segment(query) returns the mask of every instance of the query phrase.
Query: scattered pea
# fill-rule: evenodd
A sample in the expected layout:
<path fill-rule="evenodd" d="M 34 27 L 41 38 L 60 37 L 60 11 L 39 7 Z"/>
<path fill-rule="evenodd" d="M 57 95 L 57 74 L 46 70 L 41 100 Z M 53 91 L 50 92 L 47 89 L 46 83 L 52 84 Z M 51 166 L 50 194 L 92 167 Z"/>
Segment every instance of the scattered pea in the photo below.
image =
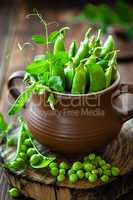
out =
<path fill-rule="evenodd" d="M 33 146 L 32 145 L 31 139 L 27 138 L 26 140 L 25 138 L 24 145 L 25 145 L 29 147 Z"/>
<path fill-rule="evenodd" d="M 79 179 L 83 179 L 84 178 L 84 174 L 83 170 L 78 170 L 77 173 L 77 175 Z"/>
<path fill-rule="evenodd" d="M 56 162 L 53 162 L 49 164 L 49 168 L 52 169 L 50 168 L 56 167 L 57 169 L 58 166 Z"/>
<path fill-rule="evenodd" d="M 119 168 L 115 167 L 113 167 L 111 168 L 112 176 L 118 176 L 120 172 Z"/>
<path fill-rule="evenodd" d="M 88 179 L 91 174 L 91 172 L 85 172 L 85 178 Z"/>
<path fill-rule="evenodd" d="M 57 181 L 59 182 L 63 182 L 65 180 L 65 176 L 63 174 L 59 174 L 57 177 Z"/>
<path fill-rule="evenodd" d="M 106 162 L 102 159 L 103 160 L 99 160 L 98 163 L 101 167 L 102 166 L 106 164 Z"/>
<path fill-rule="evenodd" d="M 56 177 L 57 175 L 58 177 L 59 171 L 57 167 L 53 167 L 53 169 L 52 167 L 50 171 L 51 175 L 52 175 Z"/>
<path fill-rule="evenodd" d="M 96 157 L 95 153 L 90 153 L 89 155 L 89 159 L 92 161 L 93 159 L 94 161 Z"/>
<path fill-rule="evenodd" d="M 71 183 L 76 183 L 78 181 L 78 177 L 77 174 L 71 174 L 69 177 L 70 184 Z"/>
<path fill-rule="evenodd" d="M 68 164 L 65 162 L 61 162 L 59 166 L 60 168 L 67 169 L 69 168 Z"/>
<path fill-rule="evenodd" d="M 90 172 L 93 174 L 98 174 L 99 173 L 98 169 L 95 169 Z"/>
<path fill-rule="evenodd" d="M 97 175 L 95 174 L 91 174 L 91 176 L 90 174 L 88 178 L 89 182 L 93 183 L 96 182 L 97 178 Z"/>
<path fill-rule="evenodd" d="M 103 170 L 100 168 L 98 168 L 98 174 L 101 176 L 103 174 Z"/>
<path fill-rule="evenodd" d="M 16 198 L 20 196 L 20 193 L 18 189 L 16 188 L 12 188 L 8 191 L 9 195 L 13 198 Z"/>
<path fill-rule="evenodd" d="M 25 164 L 25 161 L 21 158 L 17 158 L 16 160 L 16 164 L 20 170 L 21 169 L 24 168 Z"/>
<path fill-rule="evenodd" d="M 103 171 L 103 174 L 109 176 L 111 176 L 111 170 L 107 169 Z"/>
<path fill-rule="evenodd" d="M 107 183 L 109 181 L 109 177 L 106 175 L 104 175 L 100 178 L 102 182 Z"/>
<path fill-rule="evenodd" d="M 72 169 L 76 171 L 82 169 L 83 168 L 83 164 L 79 161 L 78 161 L 74 163 L 73 162 Z"/>
<path fill-rule="evenodd" d="M 65 175 L 66 172 L 65 169 L 61 168 L 63 169 L 59 169 L 59 174 Z"/>
<path fill-rule="evenodd" d="M 74 174 L 76 172 L 72 169 L 68 170 L 68 175 Z"/>
<path fill-rule="evenodd" d="M 23 160 L 27 160 L 27 154 L 22 152 L 20 152 L 19 155 L 19 157 L 23 159 Z"/>
<path fill-rule="evenodd" d="M 96 168 L 95 167 L 95 166 L 90 163 L 85 163 L 84 166 L 84 170 L 86 171 L 90 171 Z"/>
<path fill-rule="evenodd" d="M 23 144 L 22 146 L 21 144 L 21 152 L 22 152 L 26 153 L 27 149 L 27 146 Z"/>

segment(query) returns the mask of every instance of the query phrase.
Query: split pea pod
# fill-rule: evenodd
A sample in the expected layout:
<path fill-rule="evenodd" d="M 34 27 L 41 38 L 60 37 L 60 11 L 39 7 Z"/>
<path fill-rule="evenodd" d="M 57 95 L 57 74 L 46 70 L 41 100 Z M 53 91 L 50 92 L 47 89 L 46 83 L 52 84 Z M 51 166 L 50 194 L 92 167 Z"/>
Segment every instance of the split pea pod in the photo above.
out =
<path fill-rule="evenodd" d="M 83 94 L 85 93 L 86 85 L 86 73 L 84 68 L 84 64 L 83 63 L 79 63 L 81 64 L 75 69 L 75 74 L 73 80 L 71 93 L 74 94 Z"/>
<path fill-rule="evenodd" d="M 101 57 L 106 56 L 106 54 L 114 50 L 115 48 L 115 43 L 113 37 L 110 35 L 109 35 L 103 46 L 103 48 L 101 52 Z"/>
<path fill-rule="evenodd" d="M 76 41 L 73 41 L 70 46 L 69 49 L 69 53 L 68 51 L 69 57 L 70 59 L 74 57 L 76 54 L 77 50 L 77 46 Z"/>
<path fill-rule="evenodd" d="M 66 87 L 66 89 L 69 91 L 71 91 L 74 74 L 74 70 L 73 65 L 70 61 L 67 67 L 66 67 L 64 71 L 65 71 L 65 80 L 67 89 Z"/>
<path fill-rule="evenodd" d="M 76 67 L 81 63 L 79 62 L 88 56 L 89 48 L 89 39 L 91 28 L 90 29 L 89 28 L 87 32 L 86 32 L 84 40 L 82 41 L 78 50 L 73 60 L 74 60 L 74 67 Z"/>

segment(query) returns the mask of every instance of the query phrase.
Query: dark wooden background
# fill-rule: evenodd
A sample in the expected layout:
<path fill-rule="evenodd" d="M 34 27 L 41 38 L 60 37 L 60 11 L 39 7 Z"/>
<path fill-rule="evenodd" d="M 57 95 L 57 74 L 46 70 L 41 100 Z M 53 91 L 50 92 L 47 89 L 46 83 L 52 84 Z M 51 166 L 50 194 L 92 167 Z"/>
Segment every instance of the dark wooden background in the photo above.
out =
<path fill-rule="evenodd" d="M 74 38 L 81 39 L 81 34 L 88 26 L 88 24 L 77 24 L 68 22 L 68 16 L 71 14 L 76 14 L 81 7 L 85 4 L 85 0 L 76 1 L 68 0 L 63 3 L 63 0 L 56 1 L 52 0 L 47 1 L 41 0 L 43 1 L 21 0 L 14 0 L 10 1 L 4 0 L 0 2 L 0 62 L 0 111 L 4 112 L 5 116 L 10 120 L 7 116 L 7 112 L 9 105 L 9 96 L 7 88 L 7 79 L 11 73 L 17 70 L 21 70 L 25 67 L 22 54 L 18 50 L 17 46 L 18 42 L 21 44 L 28 41 L 31 41 L 31 34 L 38 34 L 42 32 L 42 28 L 36 19 L 34 18 L 27 20 L 25 16 L 30 13 L 31 13 L 33 8 L 38 8 L 45 17 L 48 22 L 55 21 L 61 25 L 66 25 L 74 28 L 67 35 L 67 45 L 69 44 L 71 39 Z M 133 62 L 131 59 L 130 62 L 119 63 L 119 69 L 121 76 L 122 82 L 133 83 Z M 0 169 L 0 200 L 7 200 L 12 199 L 8 196 L 7 191 L 8 187 L 4 173 Z M 33 51 L 29 48 L 24 51 L 30 61 L 34 54 L 43 50 L 43 47 L 37 47 L 35 51 Z M 133 200 L 133 190 L 127 195 L 122 197 L 121 200 Z M 56 29 L 56 25 L 52 24 L 49 28 L 52 30 Z"/>

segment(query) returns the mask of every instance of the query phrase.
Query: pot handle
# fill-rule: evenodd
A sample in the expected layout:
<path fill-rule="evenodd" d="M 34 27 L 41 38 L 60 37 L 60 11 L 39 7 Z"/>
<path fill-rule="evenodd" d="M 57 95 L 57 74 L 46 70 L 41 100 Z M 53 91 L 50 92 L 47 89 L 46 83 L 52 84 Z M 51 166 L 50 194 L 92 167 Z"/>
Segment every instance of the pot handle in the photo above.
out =
<path fill-rule="evenodd" d="M 17 71 L 15 72 L 9 77 L 7 85 L 8 87 L 9 92 L 14 99 L 16 100 L 20 94 L 20 92 L 16 87 L 15 80 L 20 80 L 18 79 L 23 80 L 25 73 L 24 71 Z"/>
<path fill-rule="evenodd" d="M 123 122 L 125 122 L 133 117 L 133 108 L 127 111 L 127 110 L 125 111 L 121 109 L 123 108 L 120 108 L 121 106 L 116 105 L 116 100 L 118 103 L 117 99 L 118 101 L 118 97 L 119 97 L 123 94 L 133 94 L 133 85 L 131 84 L 126 84 L 122 83 L 124 84 L 120 84 L 119 89 L 112 97 L 112 105 L 113 107 L 116 111 L 121 117 Z"/>

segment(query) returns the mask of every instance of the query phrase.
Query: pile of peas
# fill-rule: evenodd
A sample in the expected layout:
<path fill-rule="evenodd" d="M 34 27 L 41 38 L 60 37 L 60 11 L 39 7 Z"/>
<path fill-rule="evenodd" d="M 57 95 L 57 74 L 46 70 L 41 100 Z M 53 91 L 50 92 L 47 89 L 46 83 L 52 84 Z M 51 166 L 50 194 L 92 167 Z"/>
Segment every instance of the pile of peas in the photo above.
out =
<path fill-rule="evenodd" d="M 119 168 L 116 167 L 111 165 L 101 158 L 101 156 L 97 156 L 93 153 L 90 153 L 88 156 L 84 157 L 83 162 L 77 161 L 71 164 L 69 164 L 66 162 L 62 162 L 59 164 L 55 163 L 57 162 L 52 162 L 49 166 L 50 172 L 52 176 L 56 177 L 56 178 L 58 182 L 62 182 L 66 180 L 64 179 L 68 179 L 70 183 L 74 184 L 75 183 L 79 180 L 86 180 L 90 182 L 90 183 L 94 183 L 98 180 L 100 180 L 104 183 L 106 183 L 108 182 L 110 177 L 113 176 L 118 176 L 120 172 Z"/>

